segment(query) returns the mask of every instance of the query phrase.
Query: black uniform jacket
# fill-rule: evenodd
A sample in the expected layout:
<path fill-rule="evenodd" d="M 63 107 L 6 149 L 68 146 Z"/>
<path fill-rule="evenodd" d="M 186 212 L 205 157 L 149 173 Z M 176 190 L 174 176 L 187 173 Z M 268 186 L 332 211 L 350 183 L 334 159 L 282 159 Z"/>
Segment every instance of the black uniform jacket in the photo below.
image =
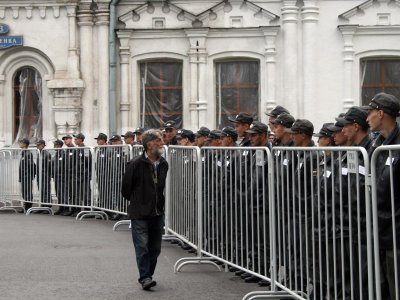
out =
<path fill-rule="evenodd" d="M 389 151 L 384 151 L 379 154 L 376 164 L 377 183 L 376 181 L 377 197 L 378 221 L 379 235 L 380 249 L 393 249 L 393 243 L 392 217 L 391 213 L 393 209 L 396 220 L 395 221 L 395 229 L 396 233 L 397 247 L 400 247 L 400 184 L 400 150 L 394 150 L 392 153 L 392 159 L 389 158 Z M 371 150 L 372 151 L 377 147 L 381 145 L 393 145 L 400 144 L 400 129 L 397 124 L 395 128 L 387 139 L 380 135 L 376 139 Z M 394 202 L 394 206 L 392 209 L 391 200 L 390 165 L 392 165 L 393 175 Z"/>
<path fill-rule="evenodd" d="M 124 197 L 129 200 L 128 214 L 131 219 L 147 219 L 155 216 L 164 214 L 165 199 L 164 192 L 168 167 L 167 161 L 162 156 L 156 170 L 154 170 L 154 165 L 149 159 L 145 157 L 145 152 L 141 155 L 134 158 L 127 164 L 126 171 L 123 178 L 121 192 Z"/>

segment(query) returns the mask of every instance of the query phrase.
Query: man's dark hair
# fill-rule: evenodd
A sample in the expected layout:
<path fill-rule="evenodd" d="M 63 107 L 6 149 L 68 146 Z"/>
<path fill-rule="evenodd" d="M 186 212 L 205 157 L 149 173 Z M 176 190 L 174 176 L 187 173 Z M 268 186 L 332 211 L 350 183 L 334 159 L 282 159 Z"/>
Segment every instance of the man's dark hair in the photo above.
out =
<path fill-rule="evenodd" d="M 156 129 L 148 129 L 150 130 L 145 131 L 142 136 L 142 143 L 145 150 L 147 150 L 147 145 L 148 143 L 161 137 L 162 137 L 162 133 L 160 130 Z"/>

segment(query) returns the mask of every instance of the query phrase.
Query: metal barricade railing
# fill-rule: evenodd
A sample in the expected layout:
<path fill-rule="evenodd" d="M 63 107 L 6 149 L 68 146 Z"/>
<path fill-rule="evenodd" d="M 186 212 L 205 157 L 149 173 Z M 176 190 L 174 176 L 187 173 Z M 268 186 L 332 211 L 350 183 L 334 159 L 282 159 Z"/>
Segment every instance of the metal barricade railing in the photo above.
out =
<path fill-rule="evenodd" d="M 5 205 L 0 209 L 11 209 L 13 210 L 22 209 L 26 211 L 35 203 L 40 203 L 40 195 L 38 190 L 37 177 L 37 163 L 39 155 L 38 150 L 34 149 L 28 149 L 8 148 L 6 149 L 1 149 L 0 152 L 2 155 L 2 169 L 3 175 L 1 179 L 2 197 L 1 201 Z"/>
<path fill-rule="evenodd" d="M 375 285 L 376 295 L 375 299 L 379 300 L 384 299 L 400 299 L 400 281 L 399 277 L 400 271 L 400 190 L 400 145 L 378 147 L 374 152 L 371 159 L 372 204 L 374 246 L 375 276 Z"/>
<path fill-rule="evenodd" d="M 308 299 L 373 299 L 373 269 L 371 232 L 372 228 L 369 188 L 369 162 L 366 150 L 360 147 L 276 147 L 272 150 L 274 177 L 270 183 L 275 191 L 272 197 L 275 207 L 276 220 L 272 225 L 276 239 L 276 251 L 277 275 L 275 279 L 276 287 L 297 298 Z M 264 294 L 257 291 L 244 297 L 251 300 L 253 296 Z M 272 287 L 272 292 L 278 291 Z"/>

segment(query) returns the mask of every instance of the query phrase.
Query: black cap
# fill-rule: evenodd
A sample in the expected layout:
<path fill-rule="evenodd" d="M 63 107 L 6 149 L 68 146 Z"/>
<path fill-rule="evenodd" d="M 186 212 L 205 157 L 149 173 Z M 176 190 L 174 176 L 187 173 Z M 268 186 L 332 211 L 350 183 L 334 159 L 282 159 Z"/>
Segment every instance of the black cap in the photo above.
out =
<path fill-rule="evenodd" d="M 311 136 L 313 135 L 314 127 L 312 123 L 308 120 L 304 119 L 297 119 L 293 124 L 291 128 L 285 129 L 286 132 L 295 133 L 303 133 L 308 135 Z"/>
<path fill-rule="evenodd" d="M 121 137 L 127 138 L 131 137 L 129 138 L 134 138 L 135 135 L 132 131 L 128 131 L 124 134 L 126 135 L 121 135 Z"/>
<path fill-rule="evenodd" d="M 136 134 L 143 134 L 145 130 L 143 127 L 137 127 L 134 131 L 133 133 Z"/>
<path fill-rule="evenodd" d="M 210 133 L 210 129 L 207 129 L 209 128 L 202 126 L 204 127 L 199 127 L 201 128 L 197 131 L 196 135 L 197 137 L 200 136 L 205 136 L 207 137 Z"/>
<path fill-rule="evenodd" d="M 375 95 L 371 101 L 368 106 L 365 106 L 361 108 L 371 109 L 375 109 L 382 110 L 386 113 L 392 116 L 396 117 L 400 115 L 399 110 L 400 112 L 400 103 L 398 99 L 394 96 L 390 94 L 387 94 L 382 92 Z"/>
<path fill-rule="evenodd" d="M 194 142 L 195 138 L 195 134 L 190 130 L 185 129 L 182 129 L 178 130 L 177 134 L 177 138 L 181 137 L 182 138 L 187 138 L 190 140 L 188 141 Z"/>
<path fill-rule="evenodd" d="M 254 121 L 251 125 L 249 129 L 245 131 L 248 133 L 265 133 L 269 134 L 269 130 L 267 125 L 263 123 L 258 121 Z"/>
<path fill-rule="evenodd" d="M 84 140 L 85 138 L 85 136 L 81 133 L 77 133 L 79 134 L 73 135 L 75 138 Z"/>
<path fill-rule="evenodd" d="M 54 145 L 58 145 L 63 146 L 64 144 L 62 140 L 57 139 L 57 141 L 56 139 L 53 143 Z"/>
<path fill-rule="evenodd" d="M 121 141 L 121 136 L 119 135 L 114 135 L 108 140 L 112 141 L 116 140 Z"/>
<path fill-rule="evenodd" d="M 93 138 L 97 140 L 102 140 L 107 141 L 107 135 L 103 133 L 99 133 L 98 136 L 99 137 Z"/>
<path fill-rule="evenodd" d="M 324 123 L 322 127 L 318 133 L 313 134 L 314 137 L 331 137 L 334 132 L 334 131 L 330 129 L 333 125 L 334 127 L 334 123 Z"/>
<path fill-rule="evenodd" d="M 74 138 L 70 135 L 66 135 L 62 137 L 63 142 L 65 139 L 70 139 Z"/>
<path fill-rule="evenodd" d="M 227 136 L 231 137 L 235 142 L 237 139 L 238 135 L 234 128 L 229 126 L 227 126 L 223 128 L 222 131 L 221 137 Z"/>
<path fill-rule="evenodd" d="M 360 107 L 353 106 L 355 107 L 352 107 L 347 111 L 343 117 L 339 118 L 335 118 L 335 120 L 344 125 L 355 123 L 359 124 L 361 126 L 365 129 L 368 129 L 369 126 L 366 120 L 368 116 L 368 112 Z"/>
<path fill-rule="evenodd" d="M 273 124 L 278 125 L 283 125 L 283 126 L 288 128 L 292 127 L 292 126 L 295 121 L 294 117 L 287 113 L 281 113 L 283 114 L 279 114 L 274 121 L 272 121 Z"/>
<path fill-rule="evenodd" d="M 211 130 L 208 136 L 209 139 L 220 139 L 221 137 L 222 131 L 220 130 Z"/>
<path fill-rule="evenodd" d="M 285 108 L 279 105 L 277 106 L 272 110 L 268 113 L 264 113 L 269 116 L 276 117 L 283 113 L 284 113 L 290 114 L 289 111 Z"/>
<path fill-rule="evenodd" d="M 20 138 L 19 143 L 21 143 L 27 145 L 31 144 L 30 143 L 29 139 L 25 138 L 21 139 Z"/>
<path fill-rule="evenodd" d="M 236 123 L 241 123 L 252 124 L 253 122 L 253 117 L 245 113 L 241 112 L 233 118 L 231 117 L 227 118 L 229 119 L 229 121 Z"/>
<path fill-rule="evenodd" d="M 36 145 L 41 145 L 39 144 L 46 145 L 46 142 L 42 139 L 38 140 L 36 143 Z"/>
<path fill-rule="evenodd" d="M 169 121 L 168 121 L 164 124 L 164 128 L 177 128 L 175 127 L 176 125 L 175 121 L 171 120 Z"/>

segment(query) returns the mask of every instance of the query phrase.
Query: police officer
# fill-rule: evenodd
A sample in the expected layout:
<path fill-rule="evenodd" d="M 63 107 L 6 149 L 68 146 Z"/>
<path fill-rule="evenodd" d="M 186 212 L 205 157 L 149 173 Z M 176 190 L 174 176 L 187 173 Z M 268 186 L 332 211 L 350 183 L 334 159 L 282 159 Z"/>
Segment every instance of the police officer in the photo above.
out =
<path fill-rule="evenodd" d="M 145 128 L 141 127 L 137 127 L 134 131 L 135 136 L 136 140 L 135 139 L 135 144 L 140 145 L 142 145 L 142 136 L 145 131 Z"/>
<path fill-rule="evenodd" d="M 164 141 L 166 145 L 177 145 L 176 135 L 177 133 L 176 125 L 175 121 L 171 121 L 173 120 L 166 122 L 164 126 L 165 136 Z"/>
<path fill-rule="evenodd" d="M 52 160 L 52 175 L 55 185 L 55 189 L 59 207 L 58 211 L 53 214 L 56 215 L 61 215 L 68 210 L 63 204 L 66 204 L 66 200 L 68 188 L 66 184 L 66 171 L 67 173 L 65 162 L 65 151 L 61 149 L 64 144 L 62 140 L 57 139 L 53 143 L 54 150 L 56 148 L 55 154 Z"/>
<path fill-rule="evenodd" d="M 237 142 L 238 146 L 244 147 L 246 146 L 250 146 L 250 142 L 246 135 L 246 130 L 248 130 L 253 121 L 253 117 L 245 113 L 241 112 L 233 118 L 229 118 L 230 122 L 234 123 L 236 133 L 237 133 L 238 137 Z"/>
<path fill-rule="evenodd" d="M 106 179 L 109 166 L 108 165 L 109 152 L 107 147 L 96 147 L 96 171 L 95 169 L 96 175 L 97 190 L 98 192 L 97 205 L 102 208 L 106 208 L 107 191 L 107 184 Z M 100 132 L 95 139 L 98 146 L 106 146 L 108 138 L 106 134 Z"/>
<path fill-rule="evenodd" d="M 274 121 L 280 114 L 285 114 L 283 113 L 290 114 L 288 110 L 285 108 L 279 105 L 278 105 L 268 113 L 264 113 L 268 116 L 269 116 L 268 125 L 271 130 L 271 131 L 275 132 L 274 127 L 275 126 Z M 293 121 L 294 123 L 294 120 Z M 273 145 L 274 147 L 274 144 Z"/>
<path fill-rule="evenodd" d="M 120 136 L 124 138 L 124 141 L 126 145 L 132 145 L 132 146 L 136 144 L 135 141 L 135 133 L 131 131 L 128 131 L 123 135 Z"/>
<path fill-rule="evenodd" d="M 181 129 L 177 131 L 176 140 L 177 140 L 177 144 L 181 146 L 191 146 L 193 145 L 195 141 L 195 137 L 194 133 L 190 130 L 185 129 Z"/>
<path fill-rule="evenodd" d="M 273 146 L 279 146 L 286 147 L 293 146 L 293 142 L 291 138 L 291 134 L 284 129 L 291 128 L 295 120 L 294 117 L 287 113 L 280 113 L 276 118 L 272 117 L 270 117 L 270 122 L 269 120 L 271 130 L 275 133 L 275 139 L 273 142 Z"/>
<path fill-rule="evenodd" d="M 210 132 L 210 130 L 206 127 L 202 126 L 204 127 L 200 127 L 200 129 L 196 132 L 195 143 L 196 146 L 202 148 L 200 147 L 207 146 L 207 139 Z"/>
<path fill-rule="evenodd" d="M 28 139 L 24 138 L 19 141 L 19 147 L 22 149 L 19 167 L 19 182 L 21 183 L 22 193 L 22 198 L 25 200 L 24 205 L 25 211 L 32 207 L 33 196 L 32 193 L 32 182 L 36 175 L 36 165 L 34 161 L 32 153 L 28 149 L 30 143 Z"/>
<path fill-rule="evenodd" d="M 74 213 L 76 209 L 72 208 L 73 209 L 67 208 L 74 205 L 74 196 L 77 192 L 75 191 L 76 187 L 75 175 L 76 171 L 76 154 L 75 147 L 73 143 L 73 137 L 70 135 L 66 135 L 62 137 L 65 147 L 66 145 L 64 160 L 64 168 L 65 172 L 63 172 L 63 177 L 64 183 L 66 187 L 65 200 L 65 204 L 69 206 L 64 209 L 64 212 L 60 215 L 65 216 L 70 216 Z"/>
<path fill-rule="evenodd" d="M 51 193 L 51 177 L 52 159 L 50 153 L 44 149 L 46 145 L 45 141 L 42 139 L 36 142 L 36 146 L 40 154 L 37 158 L 37 166 L 39 166 L 40 173 L 37 179 L 38 188 L 41 192 L 41 202 L 46 204 L 50 204 L 52 202 Z M 45 207 L 51 207 L 51 205 L 43 205 Z M 42 211 L 37 211 L 40 212 Z"/>
<path fill-rule="evenodd" d="M 289 218 L 289 221 L 292 228 L 293 238 L 291 245 L 295 247 L 289 250 L 297 257 L 297 266 L 298 270 L 297 275 L 299 277 L 297 283 L 302 283 L 303 286 L 298 285 L 294 288 L 310 294 L 312 285 L 311 280 L 311 276 L 307 278 L 307 274 L 310 274 L 310 267 L 306 261 L 312 261 L 312 238 L 313 230 L 311 220 L 312 216 L 313 182 L 313 169 L 317 167 L 316 155 L 309 151 L 297 151 L 297 161 L 294 167 L 293 179 L 294 199 L 290 202 L 289 211 L 293 212 Z M 312 138 L 314 127 L 310 121 L 305 119 L 297 119 L 293 124 L 291 128 L 286 131 L 291 133 L 294 146 L 299 147 L 310 147 L 314 146 Z M 302 269 L 298 268 L 302 264 Z"/>
<path fill-rule="evenodd" d="M 389 151 L 382 151 L 377 158 L 376 165 L 377 183 L 376 181 L 377 195 L 378 223 L 380 255 L 381 277 L 383 281 L 381 290 L 383 299 L 396 299 L 396 285 L 398 290 L 400 290 L 399 283 L 395 279 L 395 270 L 400 273 L 400 224 L 398 217 L 400 210 L 400 150 L 392 150 L 392 157 L 389 157 Z M 377 93 L 368 105 L 368 114 L 367 121 L 371 131 L 378 131 L 379 135 L 374 142 L 371 150 L 371 154 L 375 149 L 381 145 L 396 145 L 400 144 L 400 130 L 399 126 L 396 122 L 396 117 L 399 117 L 400 104 L 399 100 L 393 95 L 385 93 Z M 397 252 L 394 251 L 393 233 L 395 236 L 397 244 Z M 393 178 L 393 186 L 391 186 L 391 170 Z M 396 216 L 396 220 L 392 220 L 392 212 Z M 391 196 L 391 187 L 393 190 L 394 200 Z M 397 266 L 395 263 L 395 258 L 397 258 Z M 390 204 L 394 202 L 394 207 Z M 393 226 L 395 227 L 395 231 L 393 232 Z M 386 292 L 389 291 L 389 296 Z"/>

